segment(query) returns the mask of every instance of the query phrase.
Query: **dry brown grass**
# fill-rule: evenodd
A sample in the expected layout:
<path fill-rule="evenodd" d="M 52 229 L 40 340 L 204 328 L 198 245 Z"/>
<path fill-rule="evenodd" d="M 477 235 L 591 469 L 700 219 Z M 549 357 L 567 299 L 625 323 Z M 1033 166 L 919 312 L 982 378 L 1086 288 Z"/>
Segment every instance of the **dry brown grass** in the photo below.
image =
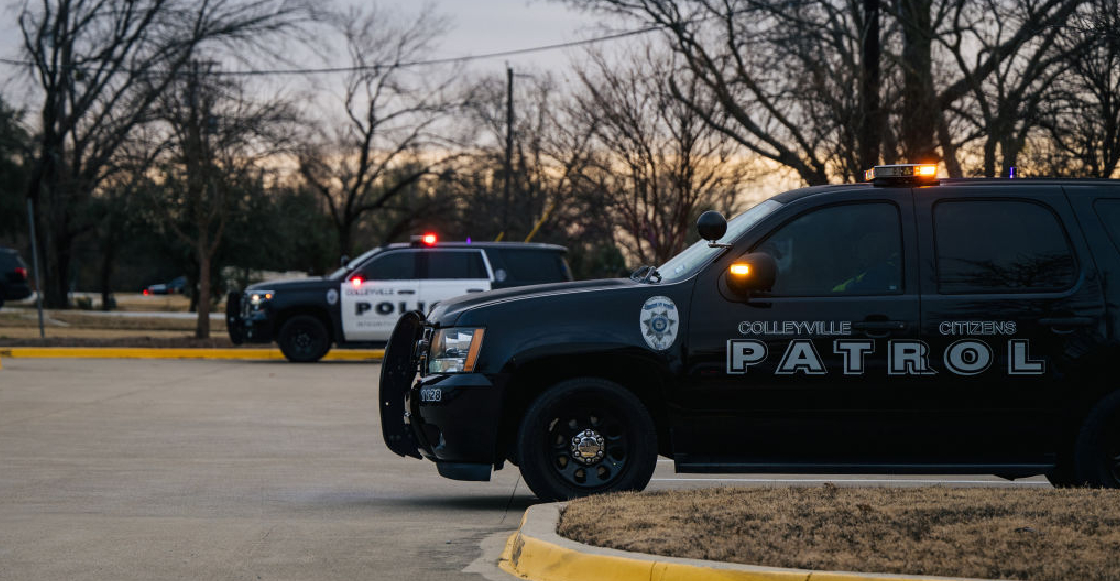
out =
<path fill-rule="evenodd" d="M 214 348 L 233 347 L 227 335 L 225 320 L 211 318 L 211 339 L 195 340 L 196 318 L 129 316 L 119 313 L 97 314 L 79 310 L 52 310 L 45 313 L 44 324 L 46 339 L 39 339 L 38 315 L 34 309 L 6 308 L 0 313 L 0 347 L 34 346 L 39 347 L 195 347 Z"/>
<path fill-rule="evenodd" d="M 1120 491 L 1088 490 L 959 489 L 852 489 L 829 486 L 821 488 L 717 489 L 595 496 L 570 503 L 560 523 L 559 534 L 587 544 L 667 556 L 707 559 L 765 566 L 998 579 L 1049 580 L 1120 580 Z"/>
<path fill-rule="evenodd" d="M 81 311 L 54 311 L 45 317 L 45 328 L 52 329 L 122 330 L 167 331 L 193 331 L 196 327 L 196 319 L 149 317 L 132 317 L 88 314 Z M 27 314 L 0 314 L 0 333 L 9 329 L 32 328 L 38 330 L 38 319 L 36 313 Z M 227 331 L 224 319 L 211 319 L 211 331 L 223 334 Z"/>

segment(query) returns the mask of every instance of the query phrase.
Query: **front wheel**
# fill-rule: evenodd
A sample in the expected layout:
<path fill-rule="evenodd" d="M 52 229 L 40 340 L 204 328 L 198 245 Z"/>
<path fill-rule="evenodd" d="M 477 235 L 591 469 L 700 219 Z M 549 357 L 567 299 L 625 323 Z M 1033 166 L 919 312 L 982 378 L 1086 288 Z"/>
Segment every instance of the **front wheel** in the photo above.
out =
<path fill-rule="evenodd" d="M 1077 439 L 1075 453 L 1075 469 L 1077 481 L 1092 486 L 1108 488 L 1120 488 L 1120 392 L 1115 392 L 1101 400 L 1090 412 L 1083 425 Z"/>
<path fill-rule="evenodd" d="M 572 499 L 596 493 L 645 489 L 656 465 L 657 447 L 655 426 L 646 408 L 636 396 L 618 384 L 597 378 L 579 378 L 558 383 L 543 394 L 530 406 L 520 424 L 517 447 L 518 463 L 527 485 L 542 500 L 551 501 Z"/>
<path fill-rule="evenodd" d="M 306 315 L 298 315 L 287 320 L 281 328 L 277 339 L 280 349 L 288 360 L 292 362 L 315 362 L 321 359 L 330 349 L 330 339 L 328 331 L 322 322 L 317 317 Z"/>

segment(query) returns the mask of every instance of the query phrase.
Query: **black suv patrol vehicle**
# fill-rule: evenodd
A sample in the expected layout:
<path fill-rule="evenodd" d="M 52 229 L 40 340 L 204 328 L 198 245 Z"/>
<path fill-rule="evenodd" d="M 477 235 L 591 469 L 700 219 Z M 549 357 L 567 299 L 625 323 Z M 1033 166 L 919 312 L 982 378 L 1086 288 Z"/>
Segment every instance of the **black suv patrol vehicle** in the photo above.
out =
<path fill-rule="evenodd" d="M 698 224 L 703 239 L 661 266 L 640 268 L 631 279 L 603 280 L 502 290 L 443 302 L 425 317 L 417 312 L 401 318 L 388 344 L 380 381 L 381 419 L 385 444 L 398 455 L 433 459 L 444 478 L 484 481 L 508 459 L 519 466 L 527 484 L 541 499 L 565 499 L 605 491 L 643 489 L 659 455 L 671 458 L 679 472 L 768 472 L 991 473 L 1010 478 L 1045 473 L 1055 485 L 1120 486 L 1120 387 L 1113 367 L 1120 357 L 1120 181 L 1049 179 L 935 179 L 936 167 L 905 165 L 869 169 L 869 183 L 788 190 L 728 221 L 711 211 Z"/>
<path fill-rule="evenodd" d="M 298 362 L 314 362 L 322 358 L 335 342 L 341 347 L 370 348 L 384 345 L 401 314 L 413 310 L 425 311 L 440 301 L 456 296 L 522 285 L 569 281 L 573 279 L 565 259 L 566 247 L 550 244 L 495 242 L 438 242 L 435 234 L 415 235 L 413 242 L 392 244 L 369 251 L 328 276 L 284 281 L 272 281 L 250 285 L 242 292 L 233 292 L 227 297 L 226 316 L 230 337 L 235 344 L 246 342 L 268 343 L 275 340 L 288 360 Z"/>

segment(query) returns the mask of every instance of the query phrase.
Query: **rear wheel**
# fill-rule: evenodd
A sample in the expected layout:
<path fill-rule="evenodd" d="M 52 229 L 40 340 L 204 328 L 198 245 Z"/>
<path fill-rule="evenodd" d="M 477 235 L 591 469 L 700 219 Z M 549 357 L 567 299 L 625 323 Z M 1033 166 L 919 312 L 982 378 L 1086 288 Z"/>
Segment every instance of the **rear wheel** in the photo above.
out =
<path fill-rule="evenodd" d="M 655 426 L 646 408 L 637 397 L 618 384 L 597 378 L 580 378 L 562 382 L 549 389 L 530 406 L 521 422 L 517 447 L 518 463 L 527 485 L 540 499 L 550 501 L 571 499 L 596 493 L 643 489 L 648 483 L 656 464 L 657 450 Z"/>
<path fill-rule="evenodd" d="M 288 360 L 294 362 L 315 362 L 321 359 L 330 349 L 330 337 L 325 325 L 316 317 L 308 315 L 297 315 L 287 320 L 281 328 L 277 339 L 280 349 Z"/>
<path fill-rule="evenodd" d="M 1120 392 L 1115 392 L 1101 400 L 1090 412 L 1083 425 L 1077 439 L 1075 455 L 1075 479 L 1080 483 L 1107 488 L 1120 488 Z"/>

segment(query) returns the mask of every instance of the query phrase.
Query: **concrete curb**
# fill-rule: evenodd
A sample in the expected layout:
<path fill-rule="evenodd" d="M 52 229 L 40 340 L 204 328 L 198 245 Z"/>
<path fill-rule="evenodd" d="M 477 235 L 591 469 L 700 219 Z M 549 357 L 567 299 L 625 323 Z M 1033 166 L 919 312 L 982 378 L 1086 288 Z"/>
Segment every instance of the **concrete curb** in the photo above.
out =
<path fill-rule="evenodd" d="M 499 567 L 514 576 L 535 581 L 809 581 L 962 581 L 981 581 L 956 578 L 792 569 L 731 564 L 715 561 L 654 556 L 586 545 L 559 536 L 556 532 L 563 503 L 532 505 L 526 512 L 516 533 L 510 536 L 499 561 Z"/>
<path fill-rule="evenodd" d="M 283 360 L 284 356 L 278 348 L 213 349 L 191 348 L 77 348 L 59 347 L 55 348 L 13 347 L 0 349 L 0 358 L 19 359 L 159 359 L 250 360 Z M 338 349 L 328 352 L 323 361 L 380 361 L 384 355 L 384 349 L 361 350 L 347 349 Z"/>

